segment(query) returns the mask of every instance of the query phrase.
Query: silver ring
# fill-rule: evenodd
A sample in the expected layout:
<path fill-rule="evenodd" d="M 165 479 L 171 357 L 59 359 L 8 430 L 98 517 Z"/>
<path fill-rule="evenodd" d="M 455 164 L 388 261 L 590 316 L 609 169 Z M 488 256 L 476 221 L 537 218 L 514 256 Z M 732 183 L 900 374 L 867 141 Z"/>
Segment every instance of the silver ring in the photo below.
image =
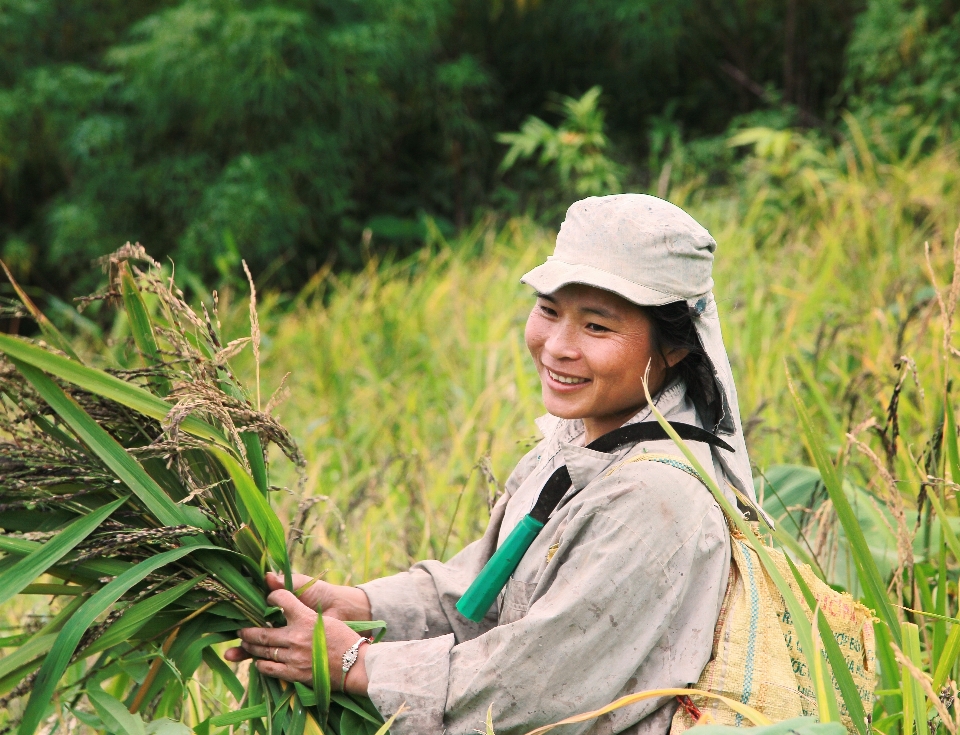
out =
<path fill-rule="evenodd" d="M 278 655 L 279 651 L 279 647 L 275 647 L 273 653 L 273 657 L 272 657 L 275 662 L 279 662 Z"/>

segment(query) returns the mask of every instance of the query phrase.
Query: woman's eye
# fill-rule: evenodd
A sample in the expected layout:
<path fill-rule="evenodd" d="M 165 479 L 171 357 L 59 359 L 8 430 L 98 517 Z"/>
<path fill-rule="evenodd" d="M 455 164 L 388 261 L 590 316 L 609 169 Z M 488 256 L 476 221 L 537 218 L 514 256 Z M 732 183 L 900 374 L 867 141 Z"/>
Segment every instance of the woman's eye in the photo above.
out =
<path fill-rule="evenodd" d="M 557 313 L 551 308 L 546 306 L 540 305 L 540 309 L 543 314 L 550 317 L 556 317 Z"/>
<path fill-rule="evenodd" d="M 590 323 L 585 326 L 588 331 L 599 332 L 606 332 L 611 331 L 604 326 L 594 323 Z"/>

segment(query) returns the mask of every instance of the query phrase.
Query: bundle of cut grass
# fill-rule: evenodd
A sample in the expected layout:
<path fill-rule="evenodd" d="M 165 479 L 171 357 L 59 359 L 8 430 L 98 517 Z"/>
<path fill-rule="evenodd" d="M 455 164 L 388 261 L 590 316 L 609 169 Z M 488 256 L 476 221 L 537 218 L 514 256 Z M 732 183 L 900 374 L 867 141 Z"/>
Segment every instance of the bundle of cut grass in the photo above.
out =
<path fill-rule="evenodd" d="M 43 340 L 0 336 L 0 605 L 23 593 L 58 595 L 64 607 L 39 627 L 2 642 L 15 650 L 0 660 L 0 707 L 11 718 L 4 729 L 31 735 L 46 721 L 51 727 L 67 718 L 106 732 L 139 735 L 189 730 L 181 723 L 188 698 L 199 690 L 204 664 L 237 701 L 233 708 L 225 703 L 193 728 L 200 735 L 243 724 L 258 735 L 301 735 L 305 732 L 367 735 L 381 729 L 382 722 L 370 703 L 331 694 L 322 625 L 318 627 L 314 666 L 316 691 L 265 677 L 252 668 L 244 685 L 213 647 L 234 638 L 237 627 L 284 624 L 279 611 L 266 605 L 265 571 L 282 571 L 290 588 L 290 564 L 284 528 L 271 506 L 264 447 L 271 442 L 294 464 L 304 464 L 291 435 L 270 415 L 271 402 L 261 411 L 259 385 L 251 397 L 231 370 L 228 360 L 249 344 L 259 357 L 259 335 L 251 280 L 251 336 L 223 344 L 216 313 L 197 315 L 174 283 L 140 247 L 127 245 L 103 261 L 110 274 L 108 290 L 97 296 L 125 312 L 135 344 L 137 366 L 104 370 L 89 366 L 11 278 L 22 303 L 17 308 L 38 322 Z"/>

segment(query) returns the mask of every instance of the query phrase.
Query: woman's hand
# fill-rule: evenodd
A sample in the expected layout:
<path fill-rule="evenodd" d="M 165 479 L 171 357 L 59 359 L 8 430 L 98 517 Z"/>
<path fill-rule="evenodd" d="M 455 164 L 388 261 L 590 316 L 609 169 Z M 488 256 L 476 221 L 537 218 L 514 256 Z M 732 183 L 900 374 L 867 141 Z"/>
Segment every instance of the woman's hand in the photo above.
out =
<path fill-rule="evenodd" d="M 288 624 L 281 628 L 248 628 L 237 631 L 242 642 L 239 648 L 230 649 L 224 654 L 227 660 L 237 662 L 253 657 L 257 668 L 263 674 L 288 681 L 312 685 L 312 654 L 314 626 L 322 622 L 325 630 L 332 690 L 342 690 L 353 694 L 366 695 L 368 685 L 364 662 L 366 645 L 360 647 L 358 659 L 342 682 L 342 656 L 361 637 L 339 620 L 326 616 L 321 617 L 291 592 L 281 589 L 271 592 L 266 602 L 281 609 Z M 294 585 L 301 575 L 294 575 Z M 304 576 L 304 584 L 311 579 Z"/>
<path fill-rule="evenodd" d="M 314 611 L 322 611 L 323 615 L 341 620 L 360 621 L 372 619 L 370 604 L 366 594 L 358 588 L 332 584 L 317 580 L 299 596 L 300 600 Z M 272 572 L 266 575 L 266 583 L 271 590 L 284 590 L 283 576 Z M 311 577 L 301 574 L 292 574 L 292 586 L 295 591 L 303 587 L 312 581 Z"/>

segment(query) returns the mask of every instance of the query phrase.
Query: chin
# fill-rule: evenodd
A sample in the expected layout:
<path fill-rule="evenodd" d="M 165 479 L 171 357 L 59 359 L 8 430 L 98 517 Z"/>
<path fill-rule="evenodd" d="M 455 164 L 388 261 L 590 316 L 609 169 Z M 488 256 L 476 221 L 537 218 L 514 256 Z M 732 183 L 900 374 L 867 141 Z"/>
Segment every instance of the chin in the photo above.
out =
<path fill-rule="evenodd" d="M 585 414 L 584 410 L 576 406 L 566 402 L 557 400 L 552 396 L 548 397 L 544 394 L 543 399 L 544 407 L 548 413 L 559 418 L 571 420 L 584 418 Z"/>

